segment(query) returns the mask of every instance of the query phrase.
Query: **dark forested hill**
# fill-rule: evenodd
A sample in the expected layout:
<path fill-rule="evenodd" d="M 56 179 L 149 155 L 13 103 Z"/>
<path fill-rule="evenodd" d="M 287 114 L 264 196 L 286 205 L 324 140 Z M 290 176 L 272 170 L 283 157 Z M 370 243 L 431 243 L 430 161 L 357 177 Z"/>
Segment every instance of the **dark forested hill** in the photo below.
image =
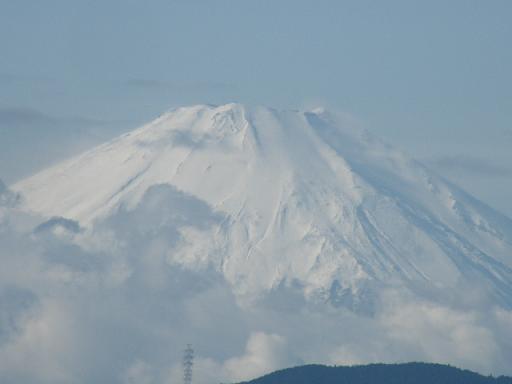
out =
<path fill-rule="evenodd" d="M 487 377 L 473 372 L 439 364 L 415 363 L 407 363 L 405 364 L 374 364 L 362 366 L 344 367 L 331 367 L 319 365 L 309 365 L 286 369 L 272 373 L 262 377 L 245 383 L 246 384 L 500 384 L 512 384 L 512 377 Z"/>

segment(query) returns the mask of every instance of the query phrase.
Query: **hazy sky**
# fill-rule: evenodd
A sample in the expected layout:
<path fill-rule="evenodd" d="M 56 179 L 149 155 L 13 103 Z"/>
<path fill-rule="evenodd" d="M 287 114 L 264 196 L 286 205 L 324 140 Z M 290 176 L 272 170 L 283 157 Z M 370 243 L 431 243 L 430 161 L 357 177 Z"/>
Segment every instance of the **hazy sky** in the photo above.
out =
<path fill-rule="evenodd" d="M 512 218 L 512 0 L 352 0 L 0 0 L 0 178 L 8 184 L 152 119 L 170 108 L 187 104 L 237 102 L 301 109 L 323 106 L 348 113 L 370 131 L 401 148 Z M 476 281 L 473 287 L 454 288 L 440 305 L 402 292 L 380 291 L 381 310 L 371 317 L 329 307 L 302 307 L 302 296 L 292 290 L 255 308 L 241 307 L 222 276 L 184 270 L 168 258 L 180 220 L 162 216 L 176 207 L 164 192 L 157 204 L 140 204 L 130 215 L 119 213 L 84 235 L 78 223 L 56 217 L 33 230 L 37 218 L 15 208 L 17 197 L 0 186 L 0 382 L 67 383 L 71 382 L 148 383 L 174 383 L 181 379 L 181 347 L 190 342 L 196 347 L 195 383 L 235 382 L 286 366 L 316 362 L 335 364 L 416 360 L 444 362 L 492 374 L 512 374 L 512 310 L 490 306 Z"/>
<path fill-rule="evenodd" d="M 351 113 L 370 130 L 416 156 L 491 205 L 512 216 L 512 82 L 512 2 L 507 0 L 402 1 L 200 0 L 111 1 L 101 0 L 0 0 L 0 177 L 10 183 L 52 162 L 137 125 L 176 105 L 235 101 L 287 108 L 307 108 L 322 105 Z"/>

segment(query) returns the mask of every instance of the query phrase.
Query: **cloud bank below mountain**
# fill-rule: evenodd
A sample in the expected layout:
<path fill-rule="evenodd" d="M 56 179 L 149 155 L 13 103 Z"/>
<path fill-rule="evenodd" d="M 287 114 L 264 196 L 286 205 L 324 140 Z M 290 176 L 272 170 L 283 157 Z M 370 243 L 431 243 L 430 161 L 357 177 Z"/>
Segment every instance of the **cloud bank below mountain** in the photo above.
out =
<path fill-rule="evenodd" d="M 176 215 L 162 224 L 160 212 L 152 208 L 151 199 L 122 214 L 122 220 L 108 220 L 98 227 L 100 231 L 87 235 L 53 219 L 50 225 L 38 226 L 42 219 L 22 213 L 14 206 L 3 206 L 0 225 L 1 260 L 0 281 L 0 378 L 5 382 L 76 383 L 99 382 L 126 383 L 171 383 L 181 380 L 181 351 L 188 342 L 196 348 L 195 383 L 245 380 L 283 367 L 305 363 L 350 364 L 372 362 L 393 362 L 415 360 L 448 363 L 486 373 L 512 373 L 509 363 L 512 358 L 512 312 L 477 301 L 468 302 L 467 291 L 457 293 L 453 300 L 461 304 L 447 306 L 392 291 L 385 291 L 380 295 L 376 315 L 358 315 L 349 310 L 328 305 L 304 304 L 293 288 L 282 289 L 279 299 L 263 301 L 249 307 L 239 300 L 223 278 L 209 270 L 191 271 L 170 262 L 167 256 L 168 242 L 178 241 L 173 228 L 184 224 L 177 206 Z M 197 218 L 192 225 L 200 225 L 216 218 L 197 205 Z M 475 289 L 470 296 L 477 297 Z"/>

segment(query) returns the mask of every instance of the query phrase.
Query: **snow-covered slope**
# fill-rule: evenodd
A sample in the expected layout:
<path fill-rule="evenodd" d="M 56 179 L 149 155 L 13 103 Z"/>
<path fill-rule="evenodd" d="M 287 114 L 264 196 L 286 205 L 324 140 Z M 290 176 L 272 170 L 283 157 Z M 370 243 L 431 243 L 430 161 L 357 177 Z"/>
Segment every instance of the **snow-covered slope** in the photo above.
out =
<path fill-rule="evenodd" d="M 276 288 L 291 285 L 301 287 L 306 298 L 324 300 L 357 308 L 368 303 L 377 289 L 387 286 L 403 287 L 416 292 L 446 293 L 456 287 L 478 285 L 489 291 L 496 301 L 506 306 L 512 305 L 512 221 L 496 212 L 431 172 L 420 164 L 362 131 L 348 126 L 324 110 L 310 112 L 280 111 L 262 107 L 250 108 L 235 103 L 222 106 L 197 106 L 177 109 L 136 130 L 20 182 L 11 188 L 23 194 L 25 208 L 49 217 L 60 216 L 79 221 L 82 226 L 92 228 L 120 213 L 133 211 L 150 200 L 156 189 L 166 185 L 175 204 L 173 211 L 185 218 L 177 228 L 178 238 L 168 253 L 168 261 L 192 268 L 212 268 L 222 273 L 238 294 L 258 297 Z M 206 208 L 211 219 L 202 220 Z"/>

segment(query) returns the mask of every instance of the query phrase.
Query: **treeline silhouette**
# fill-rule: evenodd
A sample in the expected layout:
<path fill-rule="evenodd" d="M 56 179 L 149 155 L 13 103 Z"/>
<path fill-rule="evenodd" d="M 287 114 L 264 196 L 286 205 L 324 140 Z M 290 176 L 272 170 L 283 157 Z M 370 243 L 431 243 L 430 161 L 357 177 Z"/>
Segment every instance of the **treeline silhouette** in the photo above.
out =
<path fill-rule="evenodd" d="M 281 370 L 241 384 L 512 384 L 512 377 L 501 377 L 484 376 L 474 372 L 459 369 L 448 365 L 421 363 L 405 363 L 403 364 L 373 364 L 361 366 L 336 366 L 308 365 Z"/>

